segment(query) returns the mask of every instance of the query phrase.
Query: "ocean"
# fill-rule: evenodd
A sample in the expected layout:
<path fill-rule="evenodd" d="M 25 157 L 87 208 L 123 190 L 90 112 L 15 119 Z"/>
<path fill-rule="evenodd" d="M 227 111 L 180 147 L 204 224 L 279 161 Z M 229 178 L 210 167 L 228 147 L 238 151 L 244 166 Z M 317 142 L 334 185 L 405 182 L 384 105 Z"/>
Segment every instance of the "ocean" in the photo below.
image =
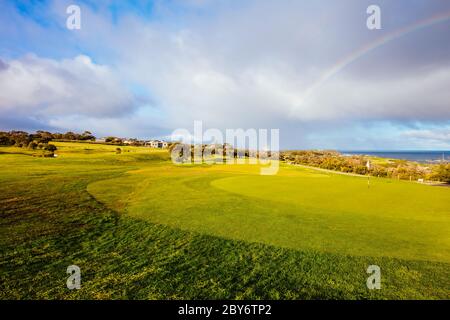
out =
<path fill-rule="evenodd" d="M 350 155 L 366 155 L 379 157 L 383 158 L 400 159 L 418 162 L 424 163 L 441 162 L 444 158 L 444 161 L 450 162 L 450 151 L 339 151 L 343 154 Z"/>

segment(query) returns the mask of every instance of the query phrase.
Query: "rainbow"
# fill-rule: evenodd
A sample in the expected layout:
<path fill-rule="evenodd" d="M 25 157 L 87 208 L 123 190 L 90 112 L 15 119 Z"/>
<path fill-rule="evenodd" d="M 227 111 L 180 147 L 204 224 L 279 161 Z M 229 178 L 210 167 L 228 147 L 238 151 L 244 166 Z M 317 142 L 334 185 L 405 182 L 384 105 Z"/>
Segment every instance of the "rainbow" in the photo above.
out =
<path fill-rule="evenodd" d="M 347 56 L 341 59 L 328 70 L 311 86 L 306 89 L 301 99 L 300 104 L 303 104 L 312 94 L 316 90 L 332 77 L 352 63 L 372 51 L 383 45 L 408 34 L 443 22 L 450 20 L 450 11 L 439 14 L 433 16 L 423 20 L 421 20 L 411 25 L 401 28 L 383 36 L 370 43 L 365 45 Z M 295 111 L 295 107 L 293 111 Z"/>

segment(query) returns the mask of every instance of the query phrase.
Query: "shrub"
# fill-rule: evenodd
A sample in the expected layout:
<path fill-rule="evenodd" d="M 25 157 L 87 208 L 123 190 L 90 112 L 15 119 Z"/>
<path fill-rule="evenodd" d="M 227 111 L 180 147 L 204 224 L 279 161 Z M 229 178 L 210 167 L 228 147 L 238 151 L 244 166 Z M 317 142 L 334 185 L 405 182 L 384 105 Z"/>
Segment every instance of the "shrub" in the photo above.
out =
<path fill-rule="evenodd" d="M 434 180 L 441 181 L 446 183 L 450 183 L 450 163 L 446 164 L 442 164 L 433 168 L 433 171 L 431 175 L 431 179 Z"/>
<path fill-rule="evenodd" d="M 53 152 L 57 150 L 57 147 L 55 145 L 51 144 L 47 144 L 44 148 L 44 150 L 48 151 Z"/>
<path fill-rule="evenodd" d="M 35 142 L 33 141 L 28 144 L 28 148 L 34 150 L 37 148 L 38 144 Z"/>

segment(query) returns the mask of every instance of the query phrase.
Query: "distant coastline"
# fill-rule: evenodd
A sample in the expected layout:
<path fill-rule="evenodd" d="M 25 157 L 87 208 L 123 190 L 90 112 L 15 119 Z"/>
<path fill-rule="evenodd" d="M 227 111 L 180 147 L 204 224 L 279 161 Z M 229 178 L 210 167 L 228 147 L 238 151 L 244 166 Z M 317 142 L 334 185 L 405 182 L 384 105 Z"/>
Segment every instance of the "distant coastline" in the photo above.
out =
<path fill-rule="evenodd" d="M 431 151 L 351 151 L 345 150 L 340 152 L 345 155 L 362 155 L 373 156 L 383 158 L 405 160 L 423 163 L 438 163 L 443 161 L 446 162 L 450 162 L 450 151 L 437 150 Z"/>

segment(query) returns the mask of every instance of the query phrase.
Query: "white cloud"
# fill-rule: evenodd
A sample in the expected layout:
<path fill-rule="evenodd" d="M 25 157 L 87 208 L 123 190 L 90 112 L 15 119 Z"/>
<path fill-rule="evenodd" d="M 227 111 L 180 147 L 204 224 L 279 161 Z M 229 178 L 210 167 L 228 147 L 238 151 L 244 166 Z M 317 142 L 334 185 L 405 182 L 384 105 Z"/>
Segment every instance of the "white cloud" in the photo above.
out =
<path fill-rule="evenodd" d="M 446 143 L 448 147 L 449 144 L 450 146 L 450 128 L 448 129 L 438 129 L 440 128 L 432 130 L 427 129 L 423 129 L 409 130 L 403 133 L 403 136 L 410 138 L 414 138 L 415 139 L 428 141 L 431 140 L 437 142 Z"/>
<path fill-rule="evenodd" d="M 350 21 L 358 20 L 351 15 L 358 14 L 356 8 L 345 12 L 334 5 L 321 6 L 322 11 L 315 11 L 314 5 L 306 11 L 304 5 L 293 2 L 281 7 L 274 2 L 260 1 L 244 5 L 239 12 L 224 10 L 213 20 L 207 18 L 194 22 L 188 19 L 182 21 L 177 25 L 161 23 L 153 23 L 129 16 L 121 20 L 111 29 L 103 29 L 102 39 L 107 39 L 116 55 L 120 73 L 127 79 L 142 84 L 150 91 L 161 109 L 169 115 L 167 126 L 177 127 L 192 125 L 193 120 L 202 120 L 209 126 L 222 128 L 229 127 L 281 127 L 293 121 L 298 121 L 299 126 L 308 121 L 372 120 L 377 121 L 449 121 L 450 81 L 450 68 L 438 65 L 428 66 L 429 61 L 413 62 L 407 72 L 392 67 L 389 71 L 377 77 L 352 73 L 360 61 L 367 66 L 367 60 L 372 61 L 372 67 L 367 72 L 375 71 L 377 65 L 383 66 L 384 60 L 370 60 L 370 55 L 365 56 L 321 85 L 305 100 L 309 88 L 345 56 L 378 37 L 371 34 L 364 37 L 365 22 L 357 29 Z M 317 21 L 323 21 L 325 27 L 317 29 Z M 379 52 L 383 57 L 383 49 L 389 49 L 390 44 L 386 44 Z M 98 16 L 100 27 L 106 23 Z M 432 49 L 442 55 L 438 47 Z M 386 50 L 384 59 L 390 59 Z M 347 19 L 346 14 L 354 19 Z"/>
<path fill-rule="evenodd" d="M 293 114 L 297 118 L 303 120 L 343 120 L 347 119 L 381 121 L 385 120 L 409 122 L 420 121 L 446 121 L 450 120 L 450 72 L 450 67 L 438 69 L 434 69 L 427 72 L 421 72 L 405 77 L 397 77 L 380 81 L 355 79 L 350 77 L 338 77 L 324 84 L 311 94 L 304 104 L 300 104 L 294 108 Z"/>
<path fill-rule="evenodd" d="M 105 3 L 94 10 L 87 5 L 82 7 L 83 27 L 79 32 L 63 34 L 68 44 L 75 44 L 107 65 L 100 66 L 84 58 L 55 61 L 35 57 L 8 61 L 9 69 L 0 71 L 0 85 L 7 85 L 6 90 L 0 91 L 0 108 L 39 115 L 53 114 L 52 125 L 65 127 L 76 124 L 69 115 L 79 116 L 77 121 L 106 131 L 111 128 L 133 135 L 145 132 L 145 125 L 168 129 L 192 127 L 194 120 L 204 120 L 205 127 L 230 128 L 279 128 L 290 145 L 295 145 L 307 133 L 317 133 L 333 143 L 333 130 L 348 131 L 345 141 L 356 131 L 348 123 L 364 125 L 370 122 L 387 122 L 400 123 L 396 135 L 411 123 L 433 122 L 443 124 L 450 123 L 450 73 L 445 25 L 438 25 L 396 40 L 368 53 L 321 84 L 305 99 L 309 89 L 337 64 L 360 48 L 393 31 L 432 15 L 449 4 L 431 4 L 419 12 L 401 11 L 406 18 L 388 20 L 380 32 L 368 32 L 365 24 L 367 1 L 348 0 L 343 3 L 257 0 L 237 3 L 191 0 L 195 8 L 170 12 L 171 6 L 160 0 L 156 19 L 139 16 L 129 10 L 113 21 Z M 143 113 L 136 118 L 127 117 L 133 100 L 118 80 L 147 89 L 157 111 L 165 118 L 155 120 L 152 113 Z M 54 14 L 59 13 L 61 21 L 65 19 L 64 2 L 54 2 Z M 384 10 L 394 12 L 400 5 L 385 2 Z M 121 114 L 121 120 L 94 121 L 99 117 L 112 117 Z M 17 72 L 11 74 L 11 68 L 15 63 Z M 401 136 L 405 141 L 414 137 Z"/>
<path fill-rule="evenodd" d="M 93 63 L 89 57 L 80 55 L 72 59 L 65 59 L 60 61 L 40 58 L 34 55 L 29 55 L 19 59 L 7 61 L 0 71 L 0 113 L 10 112 L 46 118 L 63 115 L 87 115 L 91 117 L 114 117 L 133 110 L 133 97 L 118 80 L 116 74 L 108 67 Z"/>

